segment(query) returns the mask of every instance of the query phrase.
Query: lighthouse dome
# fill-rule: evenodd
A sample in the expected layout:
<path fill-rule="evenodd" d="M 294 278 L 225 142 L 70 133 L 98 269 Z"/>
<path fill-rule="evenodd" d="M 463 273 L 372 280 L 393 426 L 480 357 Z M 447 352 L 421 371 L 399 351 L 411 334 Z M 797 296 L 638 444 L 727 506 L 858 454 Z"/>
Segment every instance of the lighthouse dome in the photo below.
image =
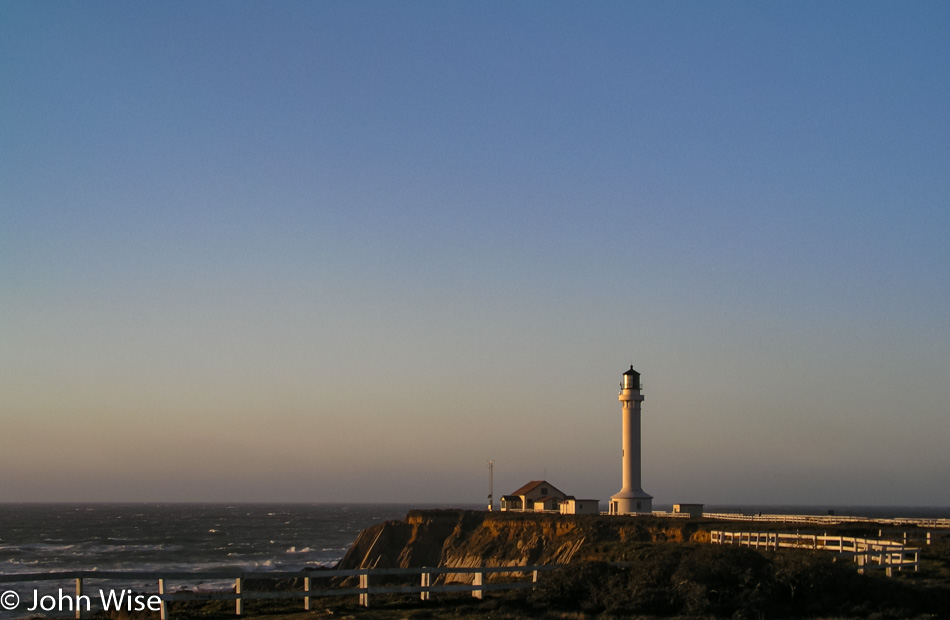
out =
<path fill-rule="evenodd" d="M 640 373 L 634 370 L 632 364 L 629 370 L 623 373 L 623 379 L 621 385 L 622 389 L 640 389 Z"/>

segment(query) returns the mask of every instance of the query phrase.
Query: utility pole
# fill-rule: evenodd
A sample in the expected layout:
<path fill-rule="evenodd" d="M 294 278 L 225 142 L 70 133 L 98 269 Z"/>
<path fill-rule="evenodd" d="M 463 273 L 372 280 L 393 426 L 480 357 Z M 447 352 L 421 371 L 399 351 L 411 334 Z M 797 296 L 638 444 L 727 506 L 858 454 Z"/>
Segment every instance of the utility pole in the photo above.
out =
<path fill-rule="evenodd" d="M 488 506 L 488 510 L 489 512 L 493 511 L 493 460 L 488 460 L 489 478 L 489 483 Z"/>

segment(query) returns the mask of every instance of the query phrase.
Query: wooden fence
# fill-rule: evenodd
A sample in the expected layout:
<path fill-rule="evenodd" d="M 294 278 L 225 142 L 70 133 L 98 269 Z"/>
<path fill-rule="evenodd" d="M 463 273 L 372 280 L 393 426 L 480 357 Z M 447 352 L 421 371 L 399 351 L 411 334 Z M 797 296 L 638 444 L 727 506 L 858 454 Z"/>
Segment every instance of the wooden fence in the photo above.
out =
<path fill-rule="evenodd" d="M 311 610 L 311 598 L 334 596 L 358 595 L 359 605 L 370 606 L 370 595 L 401 593 L 419 593 L 422 600 L 429 600 L 433 593 L 456 592 L 470 592 L 473 597 L 482 599 L 485 591 L 527 588 L 533 587 L 537 581 L 539 572 L 558 568 L 564 565 L 537 565 L 532 566 L 478 567 L 454 568 L 442 567 L 330 570 L 290 572 L 241 572 L 235 571 L 167 572 L 82 571 L 14 574 L 0 575 L 0 584 L 46 582 L 52 581 L 71 582 L 75 585 L 75 595 L 64 596 L 61 591 L 57 601 L 61 607 L 68 602 L 69 608 L 55 610 L 74 612 L 77 619 L 92 608 L 93 598 L 84 592 L 91 582 L 115 581 L 157 583 L 157 596 L 161 620 L 169 620 L 171 616 L 171 602 L 190 601 L 235 600 L 235 615 L 240 616 L 244 614 L 244 601 L 270 599 L 303 599 L 303 610 Z M 247 591 L 246 586 L 249 580 L 281 580 L 302 579 L 302 589 L 271 591 Z M 192 591 L 173 591 L 171 584 L 192 584 L 226 580 L 234 582 L 233 592 L 224 590 Z M 359 585 L 355 587 L 313 587 L 316 580 L 357 576 Z M 419 585 L 371 585 L 378 577 L 417 576 Z M 473 574 L 472 583 L 453 583 L 433 584 L 437 575 Z M 530 573 L 531 581 L 487 581 L 486 575 L 503 575 Z"/>
<path fill-rule="evenodd" d="M 906 526 L 933 529 L 950 529 L 950 519 L 904 518 L 882 518 L 836 515 L 802 515 L 762 514 L 750 515 L 735 513 L 711 513 L 705 512 L 703 518 L 730 521 L 765 522 L 813 525 L 859 524 L 872 524 L 901 527 Z"/>
<path fill-rule="evenodd" d="M 858 567 L 859 572 L 863 573 L 868 568 L 882 568 L 888 576 L 892 576 L 894 567 L 899 570 L 908 569 L 919 570 L 920 556 L 920 549 L 906 546 L 900 542 L 881 539 L 875 539 L 809 534 L 769 532 L 742 532 L 712 531 L 710 542 L 714 544 L 730 544 L 769 549 L 790 548 L 822 550 L 830 551 L 853 558 Z"/>

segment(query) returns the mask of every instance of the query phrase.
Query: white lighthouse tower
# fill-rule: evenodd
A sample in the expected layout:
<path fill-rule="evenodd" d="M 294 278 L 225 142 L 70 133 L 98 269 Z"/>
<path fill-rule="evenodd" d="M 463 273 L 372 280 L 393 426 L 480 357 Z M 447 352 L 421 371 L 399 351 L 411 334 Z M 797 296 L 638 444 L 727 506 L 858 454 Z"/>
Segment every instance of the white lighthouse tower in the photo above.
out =
<path fill-rule="evenodd" d="M 622 481 L 624 487 L 610 499 L 609 514 L 631 514 L 652 512 L 652 497 L 641 489 L 641 403 L 644 399 L 640 392 L 640 375 L 632 366 L 623 374 L 620 393 L 618 399 L 622 404 Z"/>

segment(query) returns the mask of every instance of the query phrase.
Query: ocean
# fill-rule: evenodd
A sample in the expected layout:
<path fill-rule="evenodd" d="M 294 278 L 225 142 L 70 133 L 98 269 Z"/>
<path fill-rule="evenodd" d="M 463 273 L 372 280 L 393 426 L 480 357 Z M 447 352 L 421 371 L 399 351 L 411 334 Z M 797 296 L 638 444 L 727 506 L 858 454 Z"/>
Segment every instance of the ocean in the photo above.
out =
<path fill-rule="evenodd" d="M 0 574 L 80 570 L 115 571 L 196 571 L 216 569 L 239 569 L 249 571 L 299 571 L 306 567 L 331 566 L 340 560 L 362 529 L 386 520 L 401 519 L 413 508 L 476 507 L 463 506 L 403 504 L 0 504 Z"/>

